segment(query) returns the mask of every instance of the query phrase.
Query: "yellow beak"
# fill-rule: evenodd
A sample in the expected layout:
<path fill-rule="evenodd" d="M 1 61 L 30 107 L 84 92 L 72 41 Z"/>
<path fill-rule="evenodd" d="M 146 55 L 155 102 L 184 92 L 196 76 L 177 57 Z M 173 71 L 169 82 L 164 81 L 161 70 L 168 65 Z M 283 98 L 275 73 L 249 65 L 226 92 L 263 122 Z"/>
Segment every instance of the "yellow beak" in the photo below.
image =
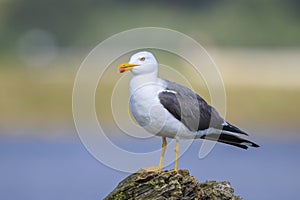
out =
<path fill-rule="evenodd" d="M 140 66 L 136 64 L 130 64 L 127 62 L 124 63 L 120 64 L 118 67 L 120 73 L 122 73 L 129 70 L 133 69 L 135 66 Z"/>

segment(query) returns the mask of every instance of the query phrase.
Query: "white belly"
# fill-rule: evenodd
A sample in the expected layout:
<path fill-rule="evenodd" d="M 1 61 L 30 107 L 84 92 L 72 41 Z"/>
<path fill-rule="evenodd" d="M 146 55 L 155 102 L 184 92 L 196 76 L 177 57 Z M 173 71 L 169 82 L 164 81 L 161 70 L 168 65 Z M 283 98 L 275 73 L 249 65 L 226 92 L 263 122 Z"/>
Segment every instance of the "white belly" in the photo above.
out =
<path fill-rule="evenodd" d="M 150 85 L 148 86 L 144 86 L 138 89 L 131 93 L 130 100 L 130 109 L 134 117 L 140 126 L 144 128 L 149 132 L 156 135 L 169 137 L 173 138 L 177 136 L 183 138 L 193 138 L 196 133 L 192 133 L 179 121 L 170 114 L 163 106 L 160 102 L 158 96 L 159 92 L 163 91 L 165 89 L 161 86 Z"/>

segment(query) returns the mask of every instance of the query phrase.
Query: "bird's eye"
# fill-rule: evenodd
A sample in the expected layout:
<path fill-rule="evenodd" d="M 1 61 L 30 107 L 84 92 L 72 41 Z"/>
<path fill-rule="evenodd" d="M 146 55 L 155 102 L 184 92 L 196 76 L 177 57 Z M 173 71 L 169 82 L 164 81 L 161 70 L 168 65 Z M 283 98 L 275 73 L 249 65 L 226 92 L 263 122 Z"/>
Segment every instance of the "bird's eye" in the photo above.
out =
<path fill-rule="evenodd" d="M 145 61 L 146 58 L 144 57 L 139 58 L 140 61 Z"/>

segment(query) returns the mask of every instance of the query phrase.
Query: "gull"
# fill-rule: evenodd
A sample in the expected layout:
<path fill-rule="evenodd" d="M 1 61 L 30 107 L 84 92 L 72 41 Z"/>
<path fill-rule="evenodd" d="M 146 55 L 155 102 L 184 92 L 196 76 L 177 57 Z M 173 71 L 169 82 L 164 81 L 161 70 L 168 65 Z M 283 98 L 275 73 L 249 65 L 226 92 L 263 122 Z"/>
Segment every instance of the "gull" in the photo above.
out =
<path fill-rule="evenodd" d="M 249 136 L 246 132 L 231 124 L 223 119 L 215 108 L 211 106 L 201 97 L 190 89 L 176 83 L 158 77 L 158 62 L 152 53 L 146 51 L 142 51 L 131 56 L 129 62 L 123 63 L 118 66 L 119 72 L 123 73 L 131 70 L 132 76 L 129 87 L 130 93 L 130 110 L 137 123 L 147 131 L 157 136 L 162 136 L 162 150 L 158 167 L 156 169 L 161 172 L 163 167 L 163 162 L 167 144 L 166 138 L 176 139 L 175 154 L 175 163 L 174 170 L 178 172 L 179 139 L 202 139 L 215 141 L 235 146 L 244 149 L 251 147 L 260 147 L 255 143 L 246 139 L 242 136 Z"/>

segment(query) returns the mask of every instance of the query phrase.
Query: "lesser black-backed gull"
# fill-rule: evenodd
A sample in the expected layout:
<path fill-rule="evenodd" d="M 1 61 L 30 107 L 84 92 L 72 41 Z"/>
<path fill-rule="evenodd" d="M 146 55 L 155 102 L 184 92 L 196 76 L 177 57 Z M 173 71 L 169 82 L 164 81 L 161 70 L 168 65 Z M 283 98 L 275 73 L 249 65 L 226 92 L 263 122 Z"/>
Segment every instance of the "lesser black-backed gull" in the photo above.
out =
<path fill-rule="evenodd" d="M 163 160 L 167 144 L 166 137 L 176 139 L 175 156 L 175 165 L 174 169 L 178 172 L 179 139 L 192 139 L 197 138 L 216 141 L 245 149 L 252 147 L 260 147 L 257 144 L 242 137 L 247 135 L 247 133 L 225 121 L 219 114 L 216 109 L 211 106 L 201 97 L 188 88 L 173 82 L 164 79 L 158 78 L 158 62 L 152 53 L 143 51 L 132 55 L 129 62 L 121 64 L 117 67 L 121 73 L 130 70 L 132 73 L 132 78 L 130 82 L 130 109 L 137 123 L 151 133 L 162 137 L 162 150 L 158 170 L 161 171 L 163 167 Z"/>

